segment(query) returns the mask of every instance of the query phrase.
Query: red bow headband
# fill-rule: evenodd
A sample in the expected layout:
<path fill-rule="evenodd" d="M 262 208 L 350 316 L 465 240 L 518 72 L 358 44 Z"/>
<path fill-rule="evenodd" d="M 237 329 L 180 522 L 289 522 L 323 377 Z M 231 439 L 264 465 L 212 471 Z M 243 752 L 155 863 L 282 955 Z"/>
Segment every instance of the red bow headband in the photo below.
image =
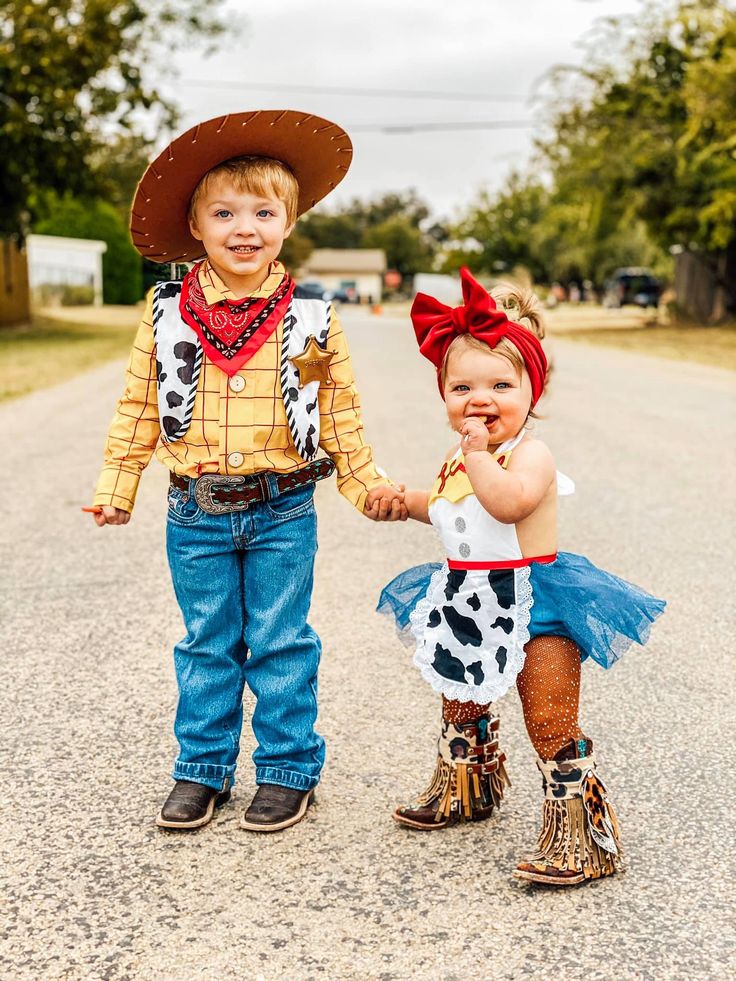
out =
<path fill-rule="evenodd" d="M 547 371 L 547 361 L 539 339 L 532 331 L 508 319 L 504 311 L 497 308 L 494 300 L 474 278 L 467 268 L 463 267 L 460 271 L 464 304 L 453 309 L 427 294 L 417 293 L 410 314 L 421 353 L 434 364 L 439 374 L 447 349 L 456 336 L 467 333 L 493 348 L 505 337 L 515 345 L 522 357 L 531 382 L 533 407 L 542 394 Z"/>

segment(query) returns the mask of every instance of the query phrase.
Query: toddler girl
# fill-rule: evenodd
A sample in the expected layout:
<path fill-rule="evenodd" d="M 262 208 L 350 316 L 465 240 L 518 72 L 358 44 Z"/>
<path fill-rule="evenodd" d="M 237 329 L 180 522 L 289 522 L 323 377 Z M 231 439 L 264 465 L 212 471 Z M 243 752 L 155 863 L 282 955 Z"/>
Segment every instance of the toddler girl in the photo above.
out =
<path fill-rule="evenodd" d="M 597 568 L 580 555 L 557 551 L 556 511 L 558 493 L 569 491 L 571 482 L 557 473 L 551 451 L 525 428 L 547 379 L 547 362 L 540 342 L 543 332 L 533 297 L 508 287 L 504 292 L 505 307 L 516 309 L 513 322 L 465 268 L 461 270 L 464 305 L 453 309 L 422 293 L 416 297 L 411 314 L 421 353 L 434 364 L 451 426 L 460 436 L 460 445 L 447 457 L 430 492 L 406 491 L 405 501 L 410 517 L 436 526 L 448 559 L 443 565 L 429 564 L 403 572 L 382 593 L 378 610 L 392 614 L 416 647 L 414 661 L 434 690 L 442 696 L 443 710 L 436 768 L 429 786 L 413 805 L 398 808 L 393 817 L 401 824 L 421 830 L 441 829 L 462 820 L 483 821 L 501 801 L 507 779 L 498 742 L 499 723 L 489 707 L 516 682 L 529 736 L 538 755 L 545 797 L 537 852 L 517 866 L 513 874 L 520 879 L 565 886 L 612 874 L 620 865 L 619 834 L 615 814 L 597 773 L 592 744 L 578 724 L 580 663 L 588 657 L 609 668 L 634 641 L 643 644 L 666 603 Z"/>

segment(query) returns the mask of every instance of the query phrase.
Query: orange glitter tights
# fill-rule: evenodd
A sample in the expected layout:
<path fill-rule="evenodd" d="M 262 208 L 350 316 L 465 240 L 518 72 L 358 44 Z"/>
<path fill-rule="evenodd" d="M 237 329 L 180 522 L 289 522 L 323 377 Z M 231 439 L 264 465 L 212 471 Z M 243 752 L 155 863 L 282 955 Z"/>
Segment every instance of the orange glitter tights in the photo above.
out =
<path fill-rule="evenodd" d="M 582 738 L 584 734 L 578 725 L 578 712 L 581 664 L 577 646 L 568 638 L 550 635 L 536 637 L 527 643 L 525 664 L 517 679 L 517 687 L 521 700 L 526 728 L 535 750 L 541 759 L 550 760 L 569 740 Z M 488 709 L 488 705 L 450 700 L 443 697 L 443 715 L 446 720 L 457 724 L 475 720 Z"/>

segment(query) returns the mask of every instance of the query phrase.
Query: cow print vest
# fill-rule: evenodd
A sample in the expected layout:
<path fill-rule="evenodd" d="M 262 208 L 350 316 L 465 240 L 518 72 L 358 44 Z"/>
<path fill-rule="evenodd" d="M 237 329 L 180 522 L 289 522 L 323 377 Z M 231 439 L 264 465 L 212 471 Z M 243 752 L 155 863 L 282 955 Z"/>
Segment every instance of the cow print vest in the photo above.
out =
<path fill-rule="evenodd" d="M 191 421 L 203 356 L 202 346 L 195 331 L 182 320 L 179 310 L 181 282 L 161 282 L 155 287 L 153 299 L 153 331 L 156 354 L 157 392 L 162 441 L 172 442 L 182 438 L 187 431 Z M 290 359 L 302 353 L 310 336 L 314 336 L 321 347 L 325 347 L 330 325 L 330 305 L 322 300 L 294 296 L 284 318 L 281 350 L 280 381 L 289 429 L 299 455 L 306 461 L 310 461 L 317 455 L 320 433 L 320 418 L 318 404 L 319 381 L 312 381 L 300 388 L 297 371 Z"/>

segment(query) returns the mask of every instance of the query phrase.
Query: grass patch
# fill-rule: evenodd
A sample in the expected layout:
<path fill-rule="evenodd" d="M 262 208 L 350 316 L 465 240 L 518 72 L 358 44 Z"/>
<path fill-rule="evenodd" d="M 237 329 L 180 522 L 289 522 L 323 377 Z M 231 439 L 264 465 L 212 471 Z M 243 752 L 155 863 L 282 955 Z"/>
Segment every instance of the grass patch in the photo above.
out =
<path fill-rule="evenodd" d="M 135 327 L 83 324 L 35 317 L 31 325 L 0 328 L 0 403 L 66 380 L 83 371 L 110 360 L 125 357 L 128 353 L 135 335 Z"/>
<path fill-rule="evenodd" d="M 637 328 L 576 329 L 572 330 L 554 329 L 551 335 L 556 338 L 613 347 L 639 354 L 651 355 L 736 370 L 736 325 L 728 327 L 673 327 L 656 326 Z"/>

